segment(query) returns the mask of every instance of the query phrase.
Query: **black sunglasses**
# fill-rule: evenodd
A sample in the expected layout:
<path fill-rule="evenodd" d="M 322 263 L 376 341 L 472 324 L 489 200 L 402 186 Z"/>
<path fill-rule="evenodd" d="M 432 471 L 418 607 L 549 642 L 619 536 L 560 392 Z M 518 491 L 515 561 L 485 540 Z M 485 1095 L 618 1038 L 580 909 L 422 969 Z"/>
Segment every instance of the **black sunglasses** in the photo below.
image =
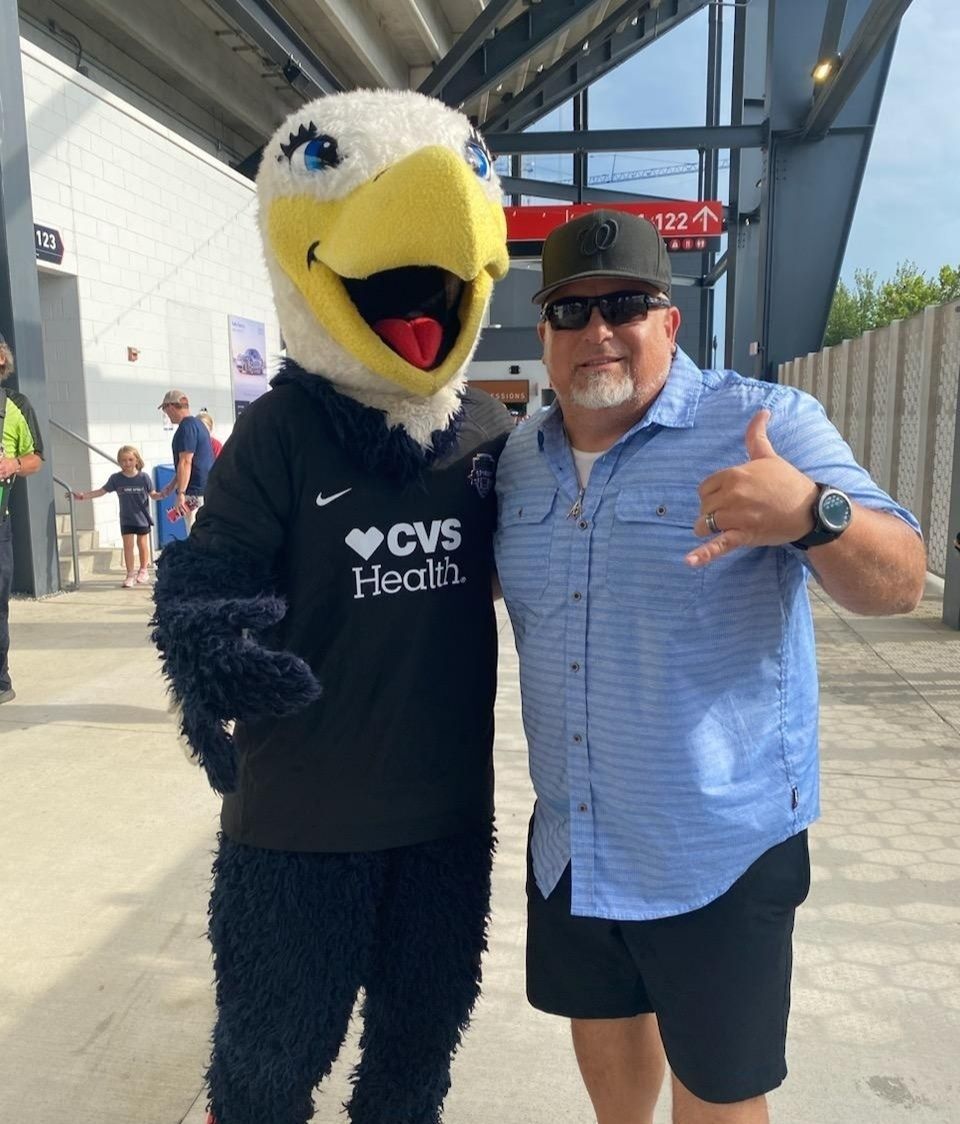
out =
<path fill-rule="evenodd" d="M 540 314 L 540 320 L 548 322 L 555 330 L 580 330 L 588 325 L 594 307 L 598 308 L 604 320 L 612 326 L 621 326 L 634 321 L 645 319 L 649 310 L 672 307 L 669 299 L 635 291 L 620 291 L 593 297 L 567 296 L 544 305 Z"/>

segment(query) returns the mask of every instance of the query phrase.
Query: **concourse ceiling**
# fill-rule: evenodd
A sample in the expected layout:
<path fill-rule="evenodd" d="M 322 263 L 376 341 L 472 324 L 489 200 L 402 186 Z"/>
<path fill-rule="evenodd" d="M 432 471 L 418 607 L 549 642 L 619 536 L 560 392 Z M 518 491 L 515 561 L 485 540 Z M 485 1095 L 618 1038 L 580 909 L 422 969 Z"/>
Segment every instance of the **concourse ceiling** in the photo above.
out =
<path fill-rule="evenodd" d="M 489 133 L 521 130 L 703 6 L 707 0 L 136 0 L 18 0 L 22 35 L 109 87 L 162 110 L 236 167 L 261 146 L 287 112 L 323 92 L 364 87 L 419 88 L 463 109 Z"/>
<path fill-rule="evenodd" d="M 770 378 L 779 362 L 818 348 L 839 273 L 902 15 L 910 0 L 499 0 L 0 0 L 0 12 L 19 12 L 21 35 L 249 176 L 254 175 L 262 146 L 292 109 L 322 94 L 364 87 L 424 90 L 474 117 L 495 153 L 682 150 L 702 152 L 700 199 L 715 198 L 719 183 L 704 154 L 730 151 L 726 253 L 717 261 L 709 249 L 690 250 L 685 278 L 702 291 L 700 361 L 709 354 L 712 290 L 720 277 L 726 277 L 726 361 L 736 369 Z M 703 8 L 709 9 L 705 126 L 592 132 L 578 122 L 571 133 L 517 135 Z M 516 174 L 503 185 L 512 194 L 577 199 L 595 202 L 624 198 L 621 191 L 529 181 Z M 734 12 L 729 126 L 721 126 L 720 30 L 727 7 Z"/>

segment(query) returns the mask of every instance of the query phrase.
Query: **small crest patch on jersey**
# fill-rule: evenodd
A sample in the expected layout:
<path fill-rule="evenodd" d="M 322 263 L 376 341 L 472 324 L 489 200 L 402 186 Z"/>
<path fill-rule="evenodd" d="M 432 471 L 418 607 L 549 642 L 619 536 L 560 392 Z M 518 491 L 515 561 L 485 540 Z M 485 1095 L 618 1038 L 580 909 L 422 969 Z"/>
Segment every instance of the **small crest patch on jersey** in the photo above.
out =
<path fill-rule="evenodd" d="M 481 498 L 486 498 L 491 492 L 494 486 L 496 462 L 493 456 L 487 453 L 478 453 L 473 458 L 471 470 L 468 477 L 468 481 L 476 490 Z"/>

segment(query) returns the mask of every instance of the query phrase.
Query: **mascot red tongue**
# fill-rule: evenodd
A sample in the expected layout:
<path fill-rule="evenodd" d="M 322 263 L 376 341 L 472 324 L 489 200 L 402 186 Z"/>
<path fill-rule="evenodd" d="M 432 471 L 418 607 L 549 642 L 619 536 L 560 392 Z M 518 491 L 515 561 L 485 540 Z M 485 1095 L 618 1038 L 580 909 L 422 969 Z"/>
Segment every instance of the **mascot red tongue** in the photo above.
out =
<path fill-rule="evenodd" d="M 211 1124 L 305 1124 L 313 1113 L 312 1094 L 336 1060 L 362 987 L 362 1051 L 346 1108 L 351 1124 L 438 1124 L 455 1052 L 479 991 L 481 954 L 485 948 L 493 842 L 492 737 L 497 645 L 491 577 L 495 466 L 512 424 L 505 408 L 464 381 L 494 281 L 508 269 L 501 193 L 488 150 L 466 117 L 437 101 L 410 92 L 360 91 L 316 100 L 293 114 L 265 147 L 257 182 L 260 224 L 286 356 L 266 393 L 242 412 L 210 476 L 203 506 L 187 540 L 165 546 L 158 568 L 154 632 L 185 740 L 223 802 L 209 917 L 218 1010 L 206 1083 Z"/>
<path fill-rule="evenodd" d="M 425 370 L 433 366 L 440 349 L 443 338 L 443 329 L 436 319 L 428 317 L 417 317 L 409 320 L 400 318 L 383 318 L 372 325 L 373 329 L 379 336 L 411 365 Z"/>

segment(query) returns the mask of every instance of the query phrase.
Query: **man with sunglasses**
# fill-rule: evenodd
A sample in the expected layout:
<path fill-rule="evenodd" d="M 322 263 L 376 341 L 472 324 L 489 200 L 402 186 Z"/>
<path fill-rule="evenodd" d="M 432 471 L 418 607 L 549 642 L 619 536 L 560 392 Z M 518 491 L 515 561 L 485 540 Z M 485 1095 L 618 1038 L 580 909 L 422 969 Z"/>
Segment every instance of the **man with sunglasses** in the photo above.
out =
<path fill-rule="evenodd" d="M 575 1051 L 599 1124 L 651 1124 L 667 1061 L 671 1068 L 674 1124 L 766 1124 L 766 1093 L 783 1081 L 794 914 L 810 887 L 806 829 L 818 816 L 817 683 L 807 575 L 849 610 L 875 614 L 911 611 L 922 594 L 926 562 L 917 521 L 872 482 L 814 399 L 794 389 L 698 368 L 675 344 L 681 316 L 670 300 L 671 274 L 665 243 L 647 220 L 614 211 L 594 211 L 553 231 L 544 244 L 539 333 L 557 403 L 511 436 L 498 464 L 498 571 L 520 654 L 524 720 L 537 799 L 529 842 L 527 992 L 534 1007 L 571 1018 Z"/>

